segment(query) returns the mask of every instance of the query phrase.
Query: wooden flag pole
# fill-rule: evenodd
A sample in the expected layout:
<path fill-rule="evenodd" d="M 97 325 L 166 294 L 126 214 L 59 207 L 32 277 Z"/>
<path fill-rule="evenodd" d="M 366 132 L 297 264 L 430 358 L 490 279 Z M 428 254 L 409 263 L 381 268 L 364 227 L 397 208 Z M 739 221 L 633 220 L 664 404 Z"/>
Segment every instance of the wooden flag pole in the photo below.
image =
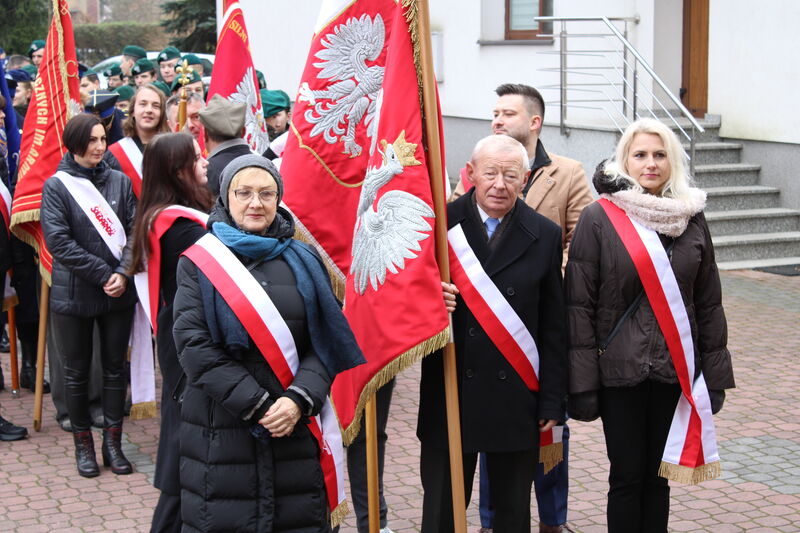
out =
<path fill-rule="evenodd" d="M 50 287 L 44 277 L 42 277 L 40 296 L 39 329 L 38 332 L 36 374 L 35 386 L 34 415 L 33 426 L 35 431 L 41 431 L 42 425 L 42 414 L 43 392 L 44 370 L 45 365 L 44 360 L 46 345 L 46 335 L 49 310 L 49 297 Z"/>
<path fill-rule="evenodd" d="M 435 236 L 437 259 L 442 281 L 449 284 L 450 280 L 447 233 L 446 200 L 444 194 L 444 179 L 442 171 L 442 156 L 440 142 L 436 88 L 431 49 L 429 11 L 428 0 L 418 0 L 418 29 L 423 88 L 423 109 L 428 150 L 427 155 L 428 170 L 430 175 L 435 216 Z M 444 349 L 443 355 L 450 466 L 454 527 L 455 533 L 466 533 L 466 511 L 461 440 L 460 413 L 458 398 L 455 349 L 452 338 L 452 323 L 451 326 L 451 337 Z"/>
<path fill-rule="evenodd" d="M 372 394 L 366 404 L 365 409 L 365 431 L 366 443 L 367 477 L 369 529 L 369 533 L 379 533 L 380 527 L 379 494 L 379 480 L 377 434 L 376 394 Z"/>
<path fill-rule="evenodd" d="M 17 398 L 20 392 L 19 377 L 18 352 L 16 324 L 15 307 L 14 305 L 7 310 L 8 322 L 8 332 L 10 351 L 11 390 L 12 397 Z"/>

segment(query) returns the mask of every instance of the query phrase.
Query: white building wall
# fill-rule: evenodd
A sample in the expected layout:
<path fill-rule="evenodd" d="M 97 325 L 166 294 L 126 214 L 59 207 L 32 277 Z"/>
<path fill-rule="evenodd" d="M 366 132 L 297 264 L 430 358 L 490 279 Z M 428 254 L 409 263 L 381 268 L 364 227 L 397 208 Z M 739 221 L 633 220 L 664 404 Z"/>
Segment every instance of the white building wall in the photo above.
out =
<path fill-rule="evenodd" d="M 798 100 L 800 81 L 800 54 L 798 50 L 798 29 L 800 25 L 800 3 L 796 0 L 773 0 L 755 3 L 747 0 L 710 0 L 709 52 L 709 113 L 722 115 L 721 135 L 726 137 L 794 143 L 800 143 L 800 106 Z"/>

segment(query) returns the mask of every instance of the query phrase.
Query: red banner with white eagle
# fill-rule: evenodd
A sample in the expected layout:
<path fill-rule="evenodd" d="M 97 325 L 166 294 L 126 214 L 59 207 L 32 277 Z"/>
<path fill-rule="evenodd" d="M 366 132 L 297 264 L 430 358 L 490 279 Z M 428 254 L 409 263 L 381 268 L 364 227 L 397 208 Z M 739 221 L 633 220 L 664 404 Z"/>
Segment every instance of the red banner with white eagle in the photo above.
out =
<path fill-rule="evenodd" d="M 251 54 L 250 43 L 242 9 L 237 0 L 226 2 L 224 19 L 218 38 L 215 63 L 207 96 L 208 102 L 216 93 L 234 102 L 246 103 L 245 132 L 244 138 L 257 153 L 262 154 L 270 145 L 260 96 L 258 80 Z"/>
<path fill-rule="evenodd" d="M 49 282 L 52 269 L 52 258 L 45 245 L 40 223 L 40 211 L 42 188 L 46 180 L 54 174 L 63 155 L 67 151 L 62 141 L 64 128 L 69 118 L 83 111 L 79 101 L 79 79 L 72 23 L 67 0 L 52 0 L 53 16 L 27 113 L 21 141 L 18 176 L 12 207 L 11 229 L 21 239 L 38 249 L 41 275 Z"/>
<path fill-rule="evenodd" d="M 346 9 L 337 9 L 337 2 L 325 2 L 293 114 L 293 128 L 281 168 L 285 181 L 284 203 L 292 210 L 301 231 L 306 231 L 345 277 L 343 309 L 368 362 L 336 376 L 331 393 L 347 444 L 357 435 L 364 403 L 376 390 L 412 363 L 445 344 L 449 322 L 443 303 L 439 273 L 435 257 L 433 202 L 424 146 L 420 93 L 411 29 L 415 10 L 406 7 L 411 1 L 371 0 L 347 3 Z"/>

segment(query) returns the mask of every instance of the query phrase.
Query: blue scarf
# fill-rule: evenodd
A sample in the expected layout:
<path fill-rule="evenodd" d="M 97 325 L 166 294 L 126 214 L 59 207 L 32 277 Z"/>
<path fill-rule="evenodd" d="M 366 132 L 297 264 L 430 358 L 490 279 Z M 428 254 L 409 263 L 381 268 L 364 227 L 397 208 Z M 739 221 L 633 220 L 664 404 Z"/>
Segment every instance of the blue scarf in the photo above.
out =
<path fill-rule="evenodd" d="M 304 301 L 307 321 L 312 347 L 332 378 L 338 373 L 365 362 L 362 353 L 342 312 L 338 301 L 332 291 L 328 275 L 317 253 L 305 244 L 290 238 L 275 238 L 246 233 L 223 222 L 213 222 L 212 233 L 237 254 L 261 262 L 270 260 L 280 256 L 286 261 L 296 278 L 297 289 Z M 221 342 L 234 351 L 243 351 L 249 348 L 248 335 L 234 313 L 204 275 L 200 271 L 200 283 L 206 317 L 214 342 Z"/>

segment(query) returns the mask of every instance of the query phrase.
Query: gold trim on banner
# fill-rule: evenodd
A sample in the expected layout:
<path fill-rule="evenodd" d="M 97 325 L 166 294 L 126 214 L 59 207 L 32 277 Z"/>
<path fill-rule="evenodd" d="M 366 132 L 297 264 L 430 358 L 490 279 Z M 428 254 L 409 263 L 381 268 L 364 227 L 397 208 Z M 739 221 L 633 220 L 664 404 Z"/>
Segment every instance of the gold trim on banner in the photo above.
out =
<path fill-rule="evenodd" d="M 554 468 L 563 461 L 563 442 L 556 442 L 540 448 L 539 451 L 539 462 L 543 464 L 543 473 L 546 475 Z"/>
<path fill-rule="evenodd" d="M 299 147 L 311 153 L 329 175 L 339 184 L 348 188 L 356 188 L 361 186 L 364 180 L 363 179 L 355 184 L 350 184 L 346 183 L 337 177 L 324 160 L 314 150 L 311 146 L 305 144 L 301 135 L 292 122 L 290 125 L 292 131 L 297 138 Z"/>
<path fill-rule="evenodd" d="M 155 401 L 151 401 L 147 402 L 143 402 L 134 404 L 131 406 L 130 415 L 129 414 L 131 420 L 138 420 L 156 417 L 158 413 L 157 406 Z"/>
<path fill-rule="evenodd" d="M 330 514 L 329 521 L 332 527 L 339 526 L 344 520 L 350 511 L 347 500 L 345 499 L 332 510 Z"/>
<path fill-rule="evenodd" d="M 342 428 L 343 441 L 345 445 L 349 445 L 360 431 L 362 414 L 367 401 L 374 393 L 398 374 L 431 353 L 444 347 L 450 339 L 450 326 L 448 325 L 444 330 L 425 340 L 401 354 L 384 367 L 364 386 L 355 409 L 353 420 L 347 428 Z"/>

